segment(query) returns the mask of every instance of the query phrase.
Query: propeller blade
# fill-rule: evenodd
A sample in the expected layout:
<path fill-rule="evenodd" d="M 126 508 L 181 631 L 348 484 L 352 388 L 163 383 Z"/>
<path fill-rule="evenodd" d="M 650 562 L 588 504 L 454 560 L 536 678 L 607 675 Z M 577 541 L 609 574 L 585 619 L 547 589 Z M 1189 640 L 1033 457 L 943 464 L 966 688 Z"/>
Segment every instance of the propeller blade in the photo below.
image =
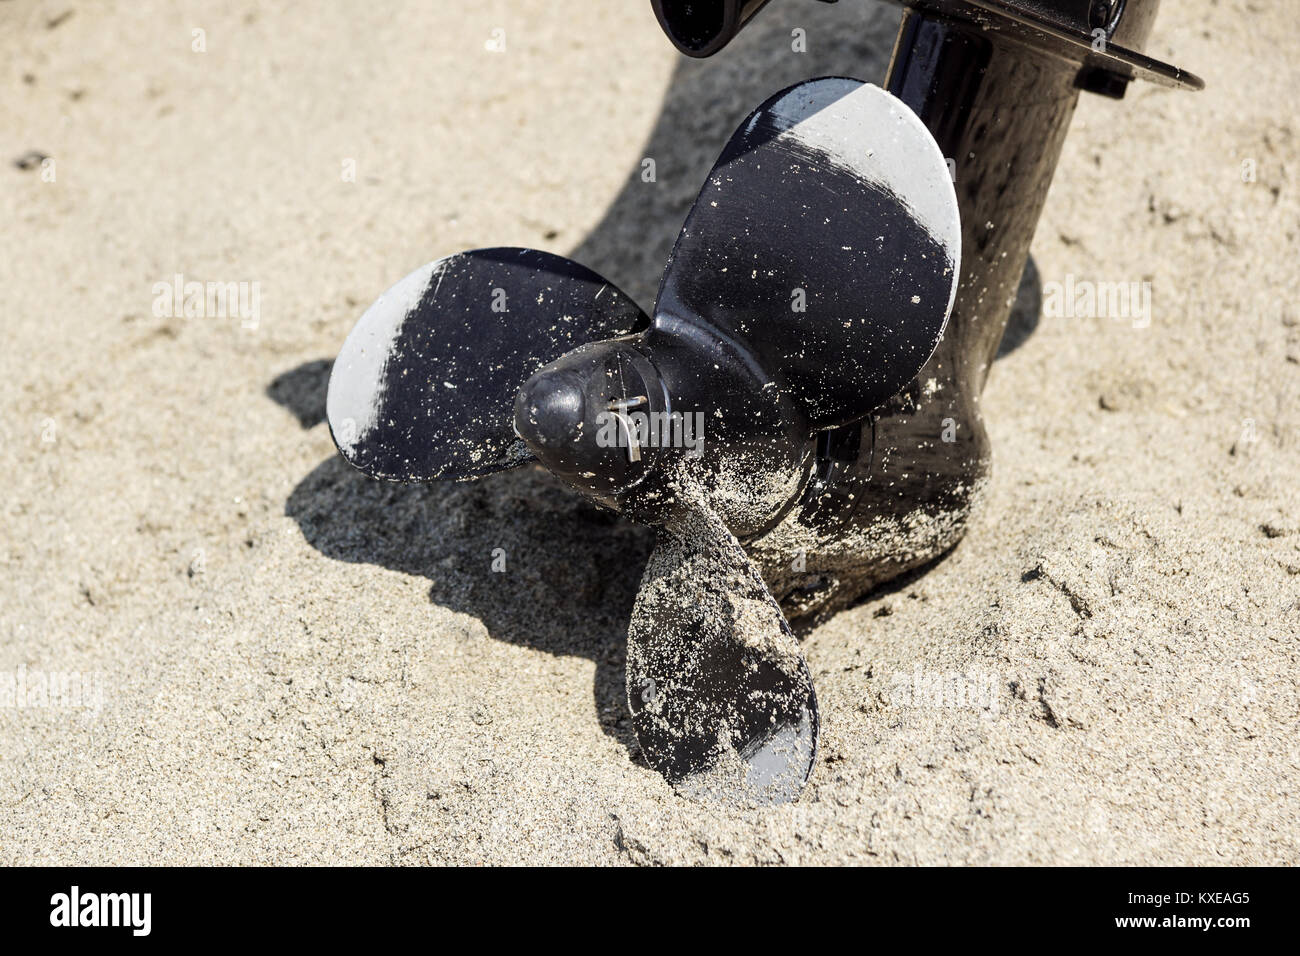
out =
<path fill-rule="evenodd" d="M 777 370 L 816 431 L 858 420 L 904 387 L 924 365 L 940 338 L 956 292 L 962 234 L 954 189 L 942 151 L 920 119 L 896 97 L 874 86 L 844 77 L 806 81 L 774 95 L 749 116 L 724 149 L 688 216 L 666 268 L 655 309 L 656 322 L 698 318 L 751 347 L 764 369 Z"/>
<path fill-rule="evenodd" d="M 630 623 L 626 671 L 629 702 L 638 739 L 648 762 L 686 796 L 762 805 L 796 800 L 814 765 L 818 735 L 817 707 L 811 677 L 798 643 L 754 565 L 717 514 L 700 505 L 688 517 L 664 527 L 643 578 Z"/>
<path fill-rule="evenodd" d="M 512 430 L 515 393 L 534 371 L 580 345 L 631 332 L 648 324 L 647 317 L 622 291 L 582 265 L 544 251 L 497 247 L 446 256 L 415 271 L 388 290 L 363 315 L 347 339 L 331 372 L 326 411 L 335 445 L 351 464 L 371 477 L 408 481 L 479 477 L 524 462 L 531 456 Z"/>

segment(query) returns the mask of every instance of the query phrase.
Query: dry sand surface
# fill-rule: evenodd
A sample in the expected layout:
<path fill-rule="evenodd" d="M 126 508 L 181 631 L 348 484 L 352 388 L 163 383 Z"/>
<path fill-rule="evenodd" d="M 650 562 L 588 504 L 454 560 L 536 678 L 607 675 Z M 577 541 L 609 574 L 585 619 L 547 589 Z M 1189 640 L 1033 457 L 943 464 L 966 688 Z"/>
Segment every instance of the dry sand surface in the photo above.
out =
<path fill-rule="evenodd" d="M 0 707 L 0 863 L 1300 863 L 1297 638 L 1300 633 L 1300 162 L 1296 107 L 1300 62 L 1294 7 L 1241 0 L 1166 2 L 1148 52 L 1202 74 L 1209 89 L 1196 95 L 1134 85 L 1123 102 L 1083 97 L 1032 250 L 1040 280 L 1150 281 L 1152 323 L 1050 317 L 993 368 L 983 403 L 997 459 L 989 497 L 962 546 L 935 567 L 802 635 L 821 703 L 823 755 L 801 802 L 766 810 L 723 808 L 683 801 L 638 758 L 622 690 L 625 626 L 650 543 L 647 532 L 585 505 L 536 468 L 460 486 L 387 486 L 348 470 L 322 424 L 327 365 L 365 304 L 417 265 L 464 248 L 515 243 L 575 256 L 650 305 L 669 247 L 706 171 L 737 121 L 774 89 L 828 72 L 881 79 L 899 12 L 872 2 L 777 1 L 720 57 L 689 63 L 672 51 L 644 2 L 179 3 L 0 0 L 0 304 L 7 344 L 1 352 L 0 675 L 89 674 L 99 707 Z M 154 283 L 187 280 L 258 283 L 260 319 L 155 316 Z M 807 29 L 808 53 L 790 53 L 794 26 Z M 657 183 L 640 181 L 641 158 L 656 159 Z M 489 571 L 495 548 L 505 549 L 507 572 Z M 504 28 L 504 53 L 484 48 Z"/>

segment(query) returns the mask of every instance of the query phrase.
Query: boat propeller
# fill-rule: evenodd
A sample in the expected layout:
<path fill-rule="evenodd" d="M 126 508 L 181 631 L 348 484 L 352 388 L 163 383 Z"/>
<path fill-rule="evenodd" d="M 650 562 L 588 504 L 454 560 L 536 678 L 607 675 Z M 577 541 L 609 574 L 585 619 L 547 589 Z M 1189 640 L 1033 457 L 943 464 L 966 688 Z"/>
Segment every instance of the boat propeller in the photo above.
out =
<path fill-rule="evenodd" d="M 369 476 L 404 481 L 475 478 L 535 460 L 588 499 L 659 530 L 630 618 L 626 674 L 633 723 L 645 759 L 683 792 L 708 798 L 772 804 L 797 797 L 817 756 L 818 718 L 811 674 L 786 618 L 828 613 L 953 548 L 989 475 L 990 455 L 979 399 L 1025 269 L 1029 248 L 1080 90 L 1120 99 L 1133 79 L 1198 90 L 1199 77 L 1144 55 L 1158 0 L 899 0 L 905 9 L 883 89 L 835 76 L 801 83 L 770 97 L 732 135 L 686 218 L 649 317 L 615 286 L 576 262 L 535 250 L 500 248 L 464 252 L 430 263 L 396 284 L 361 317 L 334 365 L 326 405 L 331 432 L 345 459 Z M 687 56 L 707 57 L 726 46 L 768 0 L 650 0 L 664 33 Z"/>
<path fill-rule="evenodd" d="M 630 620 L 626 674 L 633 724 L 645 759 L 684 793 L 765 804 L 796 798 L 813 768 L 818 738 L 817 704 L 808 662 L 743 542 L 772 530 L 810 481 L 817 434 L 861 421 L 915 378 L 938 344 L 956 294 L 961 238 L 957 199 L 943 153 L 916 114 L 891 93 L 856 80 L 822 77 L 772 95 L 740 125 L 709 174 L 672 251 L 651 316 L 611 283 L 573 261 L 535 250 L 500 248 L 463 252 L 428 264 L 397 283 L 362 315 L 333 366 L 326 405 L 331 434 L 346 460 L 370 477 L 404 481 L 475 478 L 535 460 L 581 495 L 659 531 Z"/>

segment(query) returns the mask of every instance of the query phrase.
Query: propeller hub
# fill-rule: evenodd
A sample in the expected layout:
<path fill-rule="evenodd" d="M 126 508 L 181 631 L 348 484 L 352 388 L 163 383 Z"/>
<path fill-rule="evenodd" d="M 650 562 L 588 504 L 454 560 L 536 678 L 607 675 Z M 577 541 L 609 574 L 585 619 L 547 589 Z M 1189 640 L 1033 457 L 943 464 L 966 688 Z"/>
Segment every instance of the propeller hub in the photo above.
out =
<path fill-rule="evenodd" d="M 565 449 L 580 441 L 588 419 L 585 384 L 572 369 L 546 369 L 532 376 L 521 389 L 516 400 L 516 432 L 532 449 L 546 452 Z"/>
<path fill-rule="evenodd" d="M 543 466 L 584 494 L 613 505 L 613 498 L 644 481 L 664 456 L 671 453 L 671 417 L 663 384 L 656 368 L 629 339 L 618 339 L 582 347 L 537 370 L 521 387 L 514 403 L 514 429 Z M 666 431 L 669 442 L 661 441 Z"/>

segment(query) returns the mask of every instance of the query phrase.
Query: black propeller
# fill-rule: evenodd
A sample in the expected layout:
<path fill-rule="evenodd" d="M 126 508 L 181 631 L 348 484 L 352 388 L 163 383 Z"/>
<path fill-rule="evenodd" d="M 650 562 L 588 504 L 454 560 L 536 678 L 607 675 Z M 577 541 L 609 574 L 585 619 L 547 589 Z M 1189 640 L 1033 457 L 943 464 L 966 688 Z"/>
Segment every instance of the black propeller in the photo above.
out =
<path fill-rule="evenodd" d="M 944 157 L 921 121 L 893 95 L 853 79 L 825 78 L 796 85 L 770 98 L 741 125 L 709 175 L 671 255 L 651 320 L 613 286 L 567 259 L 523 250 L 487 250 L 448 257 L 403 280 L 362 317 L 334 367 L 327 404 L 331 428 L 343 455 L 369 475 L 410 480 L 474 477 L 524 461 L 528 453 L 581 493 L 634 519 L 660 526 L 660 543 L 649 561 L 629 630 L 627 679 L 633 721 L 647 760 L 685 792 L 759 802 L 794 799 L 814 766 L 818 711 L 807 664 L 774 599 L 738 540 L 768 530 L 795 501 L 807 480 L 814 433 L 864 418 L 917 375 L 940 339 L 956 290 L 961 245 L 957 203 Z"/>
<path fill-rule="evenodd" d="M 640 743 L 650 763 L 687 794 L 735 801 L 765 803 L 793 800 L 802 789 L 815 761 L 818 731 L 817 704 L 807 663 L 776 602 L 738 541 L 707 503 L 703 488 L 686 486 L 686 515 L 664 526 L 645 573 L 630 622 L 626 674 L 629 702 Z"/>
<path fill-rule="evenodd" d="M 538 250 L 495 248 L 458 253 L 421 267 L 388 290 L 364 313 L 345 343 L 331 373 L 326 413 L 336 445 L 351 464 L 372 477 L 404 481 L 477 478 L 529 460 L 512 427 L 512 404 L 520 385 L 535 369 L 582 344 L 634 331 L 650 321 L 625 294 L 590 270 L 570 260 Z"/>

